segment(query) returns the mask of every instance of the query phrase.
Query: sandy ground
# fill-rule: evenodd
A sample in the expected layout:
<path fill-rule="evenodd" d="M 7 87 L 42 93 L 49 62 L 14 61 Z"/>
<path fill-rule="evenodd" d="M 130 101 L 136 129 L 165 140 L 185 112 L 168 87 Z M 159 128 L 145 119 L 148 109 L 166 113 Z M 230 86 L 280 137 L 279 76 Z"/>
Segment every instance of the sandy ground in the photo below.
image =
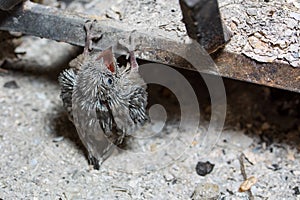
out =
<path fill-rule="evenodd" d="M 194 112 L 189 112 L 190 116 L 199 120 L 200 124 L 196 131 L 178 128 L 180 118 L 178 102 L 168 90 L 155 86 L 149 87 L 149 107 L 159 102 L 167 111 L 167 123 L 159 134 L 146 135 L 161 127 L 161 122 L 154 120 L 139 131 L 114 153 L 101 167 L 99 171 L 89 165 L 85 149 L 78 138 L 75 127 L 68 119 L 59 96 L 60 91 L 57 79 L 58 74 L 77 51 L 72 48 L 45 40 L 24 38 L 22 47 L 15 50 L 29 60 L 24 63 L 10 66 L 18 69 L 0 71 L 0 199 L 191 199 L 252 199 L 252 195 L 256 199 L 300 199 L 300 94 L 229 80 L 225 80 L 227 102 L 226 121 L 221 134 L 218 138 L 213 137 L 208 128 L 211 110 L 209 94 L 203 81 L 197 73 L 181 71 L 191 83 L 198 98 L 201 116 Z M 242 153 L 246 156 L 243 161 L 247 178 L 258 181 L 251 188 L 251 192 L 239 192 L 240 185 L 245 181 L 239 160 Z M 201 176 L 199 163 L 207 161 L 214 165 L 202 166 L 205 176 Z M 105 14 L 113 18 L 114 12 Z M 140 140 L 139 135 L 147 136 Z"/>
<path fill-rule="evenodd" d="M 56 78 L 57 74 L 48 71 L 44 73 L 13 71 L 1 72 L 0 79 L 0 151 L 1 168 L 0 173 L 0 198 L 5 199 L 156 199 L 187 199 L 192 197 L 196 199 L 206 199 L 203 197 L 211 197 L 223 199 L 248 199 L 250 194 L 238 192 L 239 186 L 244 180 L 240 169 L 239 156 L 243 151 L 248 161 L 244 161 L 247 177 L 254 176 L 258 181 L 251 189 L 255 199 L 299 199 L 300 176 L 299 149 L 300 145 L 299 128 L 299 94 L 292 93 L 248 84 L 226 80 L 227 99 L 228 103 L 227 109 L 226 124 L 217 144 L 208 152 L 204 154 L 200 142 L 202 138 L 194 141 L 193 145 L 186 145 L 186 152 L 178 159 L 174 159 L 166 164 L 160 165 L 170 157 L 166 154 L 162 154 L 149 162 L 153 164 L 152 168 L 146 165 L 143 171 L 141 165 L 143 158 L 136 156 L 130 151 L 117 151 L 105 162 L 99 171 L 93 169 L 88 163 L 84 148 L 81 144 L 74 127 L 68 120 L 59 97 L 59 88 Z M 203 118 L 198 131 L 203 134 L 207 129 L 210 108 L 208 95 L 198 76 L 193 73 L 185 73 L 196 85 L 196 93 L 201 96 L 200 105 Z M 147 142 L 153 144 L 169 144 L 171 135 L 180 132 L 181 138 L 187 138 L 192 137 L 190 131 L 178 130 L 175 120 L 171 120 L 166 126 L 161 135 L 148 138 Z M 196 166 L 199 161 L 204 162 L 208 161 L 214 165 L 213 171 L 205 176 L 199 176 L 196 171 Z M 165 97 L 159 89 L 152 87 L 149 92 L 151 100 Z M 135 140 L 129 140 L 125 146 L 129 149 L 136 145 Z M 176 152 L 178 142 L 169 147 L 168 152 Z M 174 102 L 167 99 L 170 105 Z"/>

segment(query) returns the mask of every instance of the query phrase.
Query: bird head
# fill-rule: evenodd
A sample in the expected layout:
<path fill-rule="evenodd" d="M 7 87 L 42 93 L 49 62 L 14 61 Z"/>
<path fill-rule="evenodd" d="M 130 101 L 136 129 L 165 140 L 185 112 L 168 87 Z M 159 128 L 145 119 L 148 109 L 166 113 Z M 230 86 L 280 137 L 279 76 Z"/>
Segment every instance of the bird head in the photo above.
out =
<path fill-rule="evenodd" d="M 83 62 L 82 67 L 78 74 L 77 83 L 78 90 L 75 92 L 79 92 L 83 95 L 76 95 L 81 97 L 82 106 L 88 106 L 85 108 L 94 110 L 97 109 L 99 116 L 107 116 L 107 112 L 109 112 L 116 126 L 123 133 L 127 133 L 130 127 L 132 127 L 136 124 L 143 124 L 147 118 L 146 112 L 147 98 L 146 85 L 138 71 L 138 66 L 133 53 L 130 53 L 130 63 L 124 68 L 119 67 L 113 54 L 111 48 L 103 51 L 88 58 Z"/>

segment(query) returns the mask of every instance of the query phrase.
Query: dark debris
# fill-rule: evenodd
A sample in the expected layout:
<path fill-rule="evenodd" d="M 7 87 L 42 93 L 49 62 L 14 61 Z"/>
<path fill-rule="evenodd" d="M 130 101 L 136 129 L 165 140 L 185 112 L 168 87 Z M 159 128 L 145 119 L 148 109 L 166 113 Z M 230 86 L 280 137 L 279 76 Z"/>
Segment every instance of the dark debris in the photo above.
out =
<path fill-rule="evenodd" d="M 300 195 L 300 191 L 298 186 L 295 187 L 291 190 L 294 190 L 294 195 L 296 196 Z"/>
<path fill-rule="evenodd" d="M 12 89 L 16 89 L 20 88 L 18 84 L 17 85 L 16 81 L 12 80 L 13 81 L 9 81 L 5 83 L 4 83 L 3 87 L 6 88 Z"/>
<path fill-rule="evenodd" d="M 277 171 L 283 169 L 277 164 L 272 164 L 272 166 L 266 168 L 273 170 L 273 171 Z"/>
<path fill-rule="evenodd" d="M 207 162 L 203 162 L 199 161 L 196 166 L 196 171 L 198 175 L 203 176 L 207 175 L 207 174 L 211 173 L 215 165 L 211 163 L 208 160 Z"/>

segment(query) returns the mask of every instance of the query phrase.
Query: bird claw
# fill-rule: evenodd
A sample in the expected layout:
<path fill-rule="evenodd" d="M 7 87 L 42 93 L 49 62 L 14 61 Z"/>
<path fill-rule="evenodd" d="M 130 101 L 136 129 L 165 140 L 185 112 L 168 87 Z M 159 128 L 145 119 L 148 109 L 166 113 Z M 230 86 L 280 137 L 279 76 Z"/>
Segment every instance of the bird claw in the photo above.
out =
<path fill-rule="evenodd" d="M 92 166 L 93 164 L 93 168 L 96 170 L 99 170 L 102 162 L 98 160 L 98 159 L 93 156 L 90 155 L 89 158 L 89 162 Z"/>
<path fill-rule="evenodd" d="M 91 51 L 93 49 L 92 46 L 92 42 L 101 39 L 102 35 L 97 33 L 93 33 L 92 31 L 93 25 L 98 21 L 94 19 L 93 21 L 89 20 L 86 21 L 84 25 L 84 28 L 86 32 L 86 42 L 84 48 L 84 54 L 87 55 L 89 51 Z"/>
<path fill-rule="evenodd" d="M 131 51 L 129 52 L 130 58 L 130 64 L 132 68 L 133 69 L 137 70 L 139 66 L 138 65 L 135 55 L 133 51 Z"/>
<path fill-rule="evenodd" d="M 117 138 L 114 142 L 110 141 L 108 145 L 103 151 L 101 154 L 101 156 L 97 156 L 97 157 L 98 158 L 94 157 L 90 152 L 88 157 L 89 159 L 89 163 L 94 166 L 93 167 L 94 169 L 99 170 L 102 164 L 112 153 L 116 145 L 120 144 L 123 140 L 123 136 L 122 138 Z M 107 138 L 108 140 L 110 139 L 108 138 Z"/>

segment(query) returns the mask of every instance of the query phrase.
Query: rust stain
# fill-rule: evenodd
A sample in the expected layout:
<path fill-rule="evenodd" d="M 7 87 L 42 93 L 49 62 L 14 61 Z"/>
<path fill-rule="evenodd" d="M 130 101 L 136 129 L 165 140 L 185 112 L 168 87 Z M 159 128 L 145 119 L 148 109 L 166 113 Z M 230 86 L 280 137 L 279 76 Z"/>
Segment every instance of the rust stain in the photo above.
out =
<path fill-rule="evenodd" d="M 293 91 L 300 92 L 300 84 L 299 80 L 300 74 L 300 68 L 294 68 L 288 65 L 279 63 L 260 63 L 241 55 L 238 55 L 226 52 L 223 52 L 214 56 L 214 60 L 218 67 L 220 74 L 225 77 L 231 78 L 254 83 Z"/>

